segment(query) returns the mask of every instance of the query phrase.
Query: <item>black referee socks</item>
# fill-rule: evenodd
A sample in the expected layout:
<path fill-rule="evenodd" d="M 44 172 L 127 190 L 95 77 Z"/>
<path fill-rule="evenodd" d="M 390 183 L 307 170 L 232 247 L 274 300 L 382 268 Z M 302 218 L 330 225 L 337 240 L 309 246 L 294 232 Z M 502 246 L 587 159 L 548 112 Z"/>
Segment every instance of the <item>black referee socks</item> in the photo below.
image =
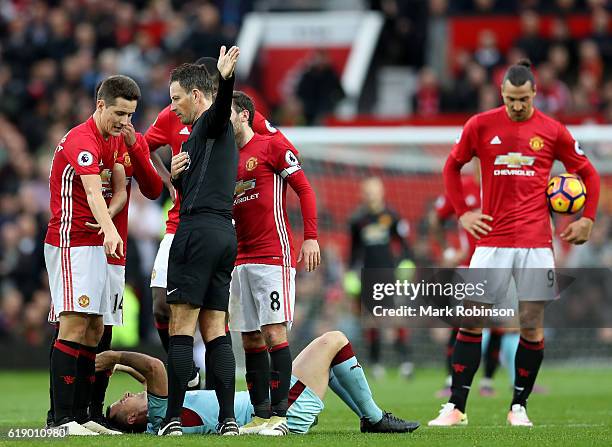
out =
<path fill-rule="evenodd" d="M 208 353 L 209 351 L 209 364 L 212 370 L 216 394 L 219 405 L 219 415 L 218 420 L 220 423 L 229 418 L 235 418 L 234 409 L 235 378 L 236 370 L 235 358 L 227 336 L 223 335 L 204 344 Z"/>
<path fill-rule="evenodd" d="M 170 337 L 169 341 L 168 360 L 168 403 L 165 421 L 169 421 L 171 418 L 180 417 L 187 385 L 193 371 L 193 344 L 194 340 L 192 336 L 184 335 L 176 335 Z"/>

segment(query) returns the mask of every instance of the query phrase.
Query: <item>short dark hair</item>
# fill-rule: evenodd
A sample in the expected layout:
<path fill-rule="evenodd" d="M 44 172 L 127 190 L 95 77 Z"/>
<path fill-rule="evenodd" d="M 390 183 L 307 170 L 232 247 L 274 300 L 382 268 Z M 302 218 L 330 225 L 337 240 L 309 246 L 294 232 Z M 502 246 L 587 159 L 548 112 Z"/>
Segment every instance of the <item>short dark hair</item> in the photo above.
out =
<path fill-rule="evenodd" d="M 103 100 L 107 106 L 111 106 L 115 104 L 117 98 L 122 98 L 129 101 L 138 100 L 141 98 L 141 92 L 137 83 L 130 77 L 122 75 L 115 75 L 107 78 L 100 83 L 96 90 L 96 100 Z"/>
<path fill-rule="evenodd" d="M 236 110 L 237 114 L 243 110 L 247 110 L 249 113 L 248 123 L 251 128 L 253 125 L 254 115 L 255 109 L 253 101 L 248 95 L 241 91 L 234 91 L 232 96 L 233 100 L 232 106 Z"/>
<path fill-rule="evenodd" d="M 195 89 L 199 90 L 206 94 L 212 95 L 214 91 L 212 81 L 205 66 L 191 63 L 185 63 L 172 70 L 170 77 L 170 84 L 177 82 L 186 92 L 190 92 Z"/>
<path fill-rule="evenodd" d="M 218 59 L 211 57 L 201 57 L 194 62 L 198 65 L 203 65 L 206 69 L 211 80 L 213 85 L 213 91 L 216 92 L 218 88 L 220 73 L 217 67 Z"/>
<path fill-rule="evenodd" d="M 144 433 L 147 428 L 146 422 L 138 424 L 130 424 L 126 421 L 122 420 L 117 414 L 111 418 L 110 415 L 110 406 L 108 406 L 106 410 L 106 418 L 110 425 L 112 429 L 117 430 L 123 433 Z"/>
<path fill-rule="evenodd" d="M 515 64 L 509 67 L 506 72 L 503 79 L 503 83 L 509 81 L 513 85 L 517 87 L 524 85 L 526 82 L 530 81 L 533 89 L 535 86 L 535 79 L 532 71 L 531 70 L 531 64 L 530 60 L 526 59 L 521 59 Z"/>

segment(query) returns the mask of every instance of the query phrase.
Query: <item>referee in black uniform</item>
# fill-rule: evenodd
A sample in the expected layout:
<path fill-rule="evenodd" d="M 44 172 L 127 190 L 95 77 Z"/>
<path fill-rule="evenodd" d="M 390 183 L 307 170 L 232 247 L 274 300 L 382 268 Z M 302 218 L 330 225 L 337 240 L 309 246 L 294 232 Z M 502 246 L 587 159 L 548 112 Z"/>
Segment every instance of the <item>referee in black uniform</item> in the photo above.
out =
<path fill-rule="evenodd" d="M 240 50 L 234 46 L 228 50 L 222 46 L 217 65 L 220 75 L 217 95 L 213 98 L 214 86 L 210 75 L 203 65 L 183 64 L 171 73 L 170 83 L 171 109 L 184 124 L 193 126 L 189 139 L 183 144 L 182 152 L 172 158 L 171 173 L 173 182 L 181 197 L 180 222 L 169 253 L 167 288 L 167 301 L 171 310 L 169 327 L 168 374 L 168 397 L 167 412 L 158 434 L 163 435 L 182 435 L 181 414 L 185 391 L 193 369 L 193 335 L 199 321 L 213 373 L 216 393 L 220 408 L 218 430 L 222 435 L 239 435 L 234 415 L 235 361 L 231 347 L 226 338 L 225 327 L 229 296 L 229 286 L 237 250 L 236 234 L 232 224 L 232 207 L 238 159 L 238 153 L 230 120 L 235 67 Z"/>

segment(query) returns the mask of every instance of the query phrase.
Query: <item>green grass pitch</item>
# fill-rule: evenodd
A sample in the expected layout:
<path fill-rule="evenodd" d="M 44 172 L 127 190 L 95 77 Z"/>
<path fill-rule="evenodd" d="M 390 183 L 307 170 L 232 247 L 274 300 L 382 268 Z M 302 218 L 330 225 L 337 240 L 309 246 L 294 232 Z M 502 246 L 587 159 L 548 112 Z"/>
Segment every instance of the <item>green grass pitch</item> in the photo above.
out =
<path fill-rule="evenodd" d="M 224 438 L 213 436 L 186 436 L 179 439 L 161 439 L 143 435 L 127 435 L 118 437 L 75 438 L 59 440 L 11 440 L 7 438 L 8 427 L 41 427 L 44 423 L 47 407 L 47 374 L 43 372 L 0 372 L 0 446 L 53 445 L 130 447 L 135 446 L 202 446 L 272 446 L 276 445 L 307 446 L 353 447 L 365 445 L 372 446 L 525 446 L 612 446 L 612 369 L 592 368 L 587 369 L 548 367 L 545 364 L 538 381 L 550 389 L 549 395 L 535 395 L 530 399 L 529 414 L 536 427 L 529 429 L 505 426 L 505 420 L 510 394 L 506 373 L 502 370 L 495 381 L 499 397 L 483 398 L 473 392 L 468 406 L 469 426 L 452 428 L 426 428 L 427 421 L 436 415 L 442 400 L 433 397 L 443 378 L 442 370 L 417 370 L 413 380 L 405 381 L 391 371 L 384 380 L 370 382 L 376 400 L 381 407 L 407 419 L 419 420 L 423 426 L 410 435 L 364 435 L 359 432 L 358 420 L 330 390 L 325 400 L 326 407 L 319 419 L 319 424 L 307 435 L 273 439 L 257 437 Z M 118 374 L 112 378 L 106 401 L 117 398 L 126 390 L 139 391 L 138 384 L 124 375 Z"/>

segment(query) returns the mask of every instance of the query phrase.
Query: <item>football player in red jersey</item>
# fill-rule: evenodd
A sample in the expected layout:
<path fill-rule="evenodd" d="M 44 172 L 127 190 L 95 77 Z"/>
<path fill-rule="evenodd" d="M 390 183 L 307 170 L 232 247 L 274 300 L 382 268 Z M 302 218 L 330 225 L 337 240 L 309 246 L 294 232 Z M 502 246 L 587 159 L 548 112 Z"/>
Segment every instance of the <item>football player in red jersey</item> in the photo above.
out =
<path fill-rule="evenodd" d="M 453 268 L 457 267 L 462 268 L 468 267 L 476 247 L 476 239 L 461 226 L 458 227 L 459 248 L 446 247 L 443 224 L 455 215 L 455 210 L 447 194 L 443 194 L 437 198 L 434 209 L 429 217 L 429 222 L 435 237 L 444 249 L 442 266 Z M 482 396 L 495 396 L 493 385 L 493 376 L 499 365 L 500 351 L 502 347 L 502 339 L 506 331 L 501 328 L 495 328 L 483 334 L 484 345 L 483 350 L 483 356 L 485 364 L 483 377 L 479 383 L 479 391 Z M 480 173 L 479 164 L 475 162 L 473 175 L 463 176 L 462 181 L 465 202 L 470 211 L 479 210 L 481 206 L 480 193 Z M 445 357 L 448 376 L 445 382 L 445 387 L 436 393 L 436 397 L 450 397 L 451 393 L 452 369 L 451 363 L 456 337 L 460 328 L 453 328 L 450 332 Z M 514 338 L 517 334 L 509 331 L 506 336 Z M 513 357 L 516 350 L 507 353 Z M 511 346 L 513 343 L 506 343 L 505 346 Z M 508 367 L 514 367 L 512 362 Z"/>
<path fill-rule="evenodd" d="M 125 248 L 123 256 L 117 258 L 107 255 L 107 288 L 110 298 L 110 304 L 103 316 L 104 332 L 97 348 L 97 353 L 109 350 L 112 338 L 112 326 L 123 325 L 123 296 L 125 285 L 125 269 L 127 253 L 128 219 L 129 202 L 131 193 L 131 179 L 135 177 L 144 196 L 152 200 L 158 199 L 163 186 L 162 182 L 151 162 L 148 147 L 142 135 L 135 132 L 133 125 L 129 123 L 120 131 L 127 145 L 119 149 L 124 152 L 115 154 L 115 162 L 112 173 L 108 169 L 102 172 L 103 195 L 108 207 L 108 211 L 121 237 Z M 75 412 L 85 415 L 89 409 L 88 418 L 98 424 L 97 429 L 101 434 L 119 434 L 109 428 L 103 414 L 103 404 L 108 382 L 108 375 L 106 371 L 96 372 L 91 396 L 81 392 L 76 401 Z M 93 231 L 99 231 L 100 225 L 96 223 L 85 222 L 85 225 Z M 51 396 L 51 409 L 48 414 L 48 425 L 53 421 L 53 396 Z M 87 363 L 87 357 L 79 355 L 79 363 Z M 59 331 L 59 323 L 57 323 L 55 339 Z"/>
<path fill-rule="evenodd" d="M 288 433 L 286 419 L 292 360 L 286 333 L 292 322 L 295 297 L 295 277 L 296 255 L 286 209 L 286 192 L 288 184 L 299 196 L 304 226 L 304 241 L 296 261 L 304 261 L 307 271 L 314 271 L 320 263 L 320 252 L 317 240 L 317 219 L 315 195 L 301 167 L 297 151 L 279 132 L 267 125 L 269 135 L 260 135 L 253 131 L 254 105 L 250 97 L 241 92 L 234 92 L 231 119 L 239 152 L 239 161 L 233 209 L 238 243 L 238 253 L 232 278 L 230 316 L 231 329 L 242 333 L 246 362 L 246 378 L 255 416 L 252 421 L 241 429 L 241 433 L 280 436 Z"/>
<path fill-rule="evenodd" d="M 496 268 L 487 275 L 489 293 L 479 304 L 472 298 L 472 305 L 482 306 L 498 303 L 505 297 L 510 280 L 514 277 L 518 296 L 521 336 L 515 359 L 515 377 L 514 394 L 507 418 L 508 424 L 516 426 L 533 426 L 526 413 L 527 400 L 533 388 L 543 357 L 544 342 L 543 323 L 545 305 L 555 297 L 554 288 L 549 286 L 545 273 L 555 268 L 552 248 L 552 232 L 545 191 L 554 159 L 562 161 L 568 172 L 579 174 L 584 182 L 588 193 L 582 217 L 569 224 L 560 237 L 568 243 L 581 244 L 589 240 L 596 213 L 600 187 L 598 174 L 568 130 L 561 124 L 534 108 L 533 103 L 536 87 L 529 61 L 522 61 L 507 70 L 501 88 L 504 106 L 475 115 L 467 122 L 444 167 L 444 178 L 446 190 L 462 226 L 478 240 L 469 268 Z M 428 424 L 434 426 L 467 425 L 465 406 L 471 384 L 480 360 L 482 328 L 464 327 L 458 334 L 453 355 L 452 395 L 437 417 Z M 474 157 L 480 160 L 482 176 L 482 212 L 470 210 L 465 202 L 460 177 L 461 167 Z"/>
<path fill-rule="evenodd" d="M 103 195 L 103 187 L 110 188 L 110 183 L 103 185 L 101 174 L 114 169 L 116 155 L 124 150 L 126 143 L 122 134 L 136 108 L 140 93 L 138 85 L 127 76 L 111 76 L 102 83 L 97 95 L 96 110 L 90 119 L 69 131 L 56 148 L 50 173 L 51 216 L 45 241 L 45 261 L 49 275 L 49 282 L 52 299 L 50 321 L 59 320 L 60 324 L 58 336 L 51 355 L 51 391 L 54 402 L 54 426 L 66 426 L 69 433 L 76 435 L 94 435 L 103 428 L 75 411 L 80 405 L 80 398 L 91 394 L 94 371 L 92 367 L 97 347 L 103 332 L 102 316 L 110 306 L 109 302 L 106 255 L 116 258 L 122 257 L 124 246 L 121 237 L 111 219 Z M 93 231 L 86 224 L 95 220 L 101 226 L 101 232 Z"/>

